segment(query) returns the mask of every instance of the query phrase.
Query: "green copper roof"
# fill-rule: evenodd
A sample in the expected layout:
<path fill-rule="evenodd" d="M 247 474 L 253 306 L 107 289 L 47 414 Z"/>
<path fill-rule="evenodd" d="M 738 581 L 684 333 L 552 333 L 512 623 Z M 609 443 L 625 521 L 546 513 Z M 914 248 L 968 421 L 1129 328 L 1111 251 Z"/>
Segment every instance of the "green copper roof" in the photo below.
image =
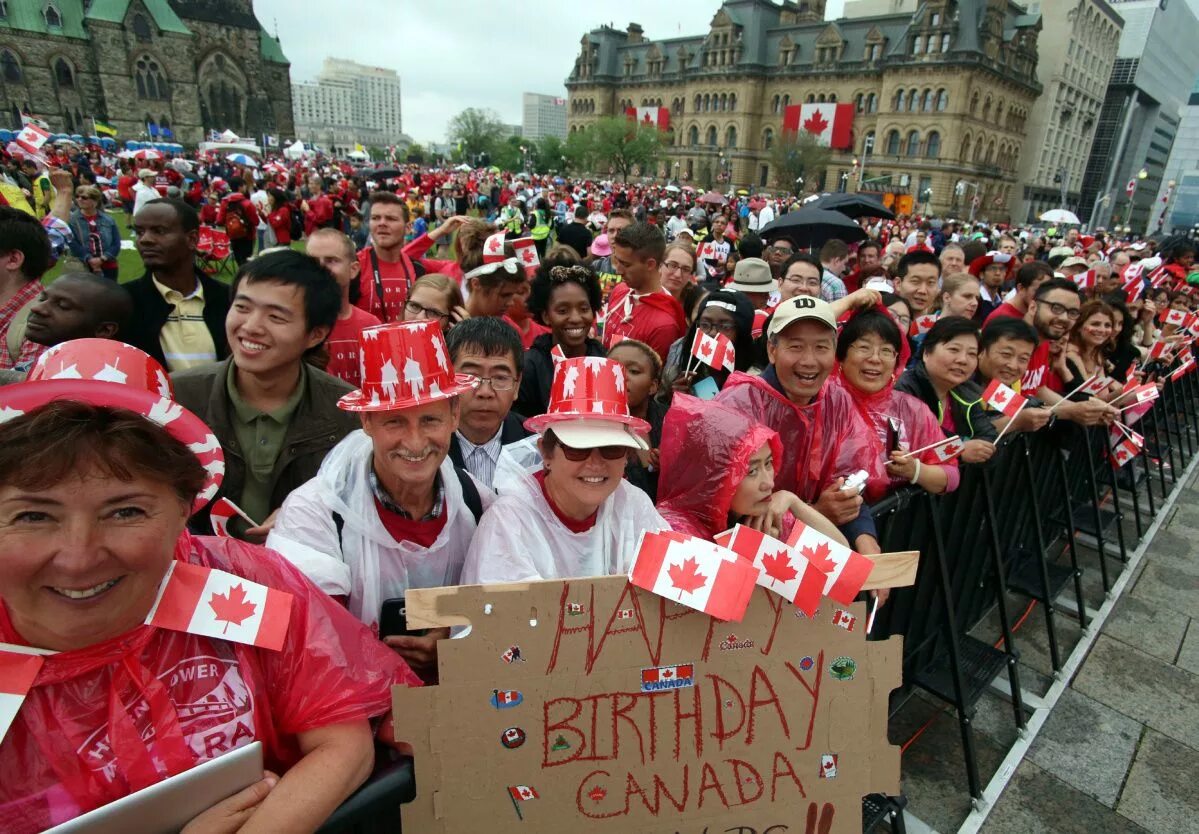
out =
<path fill-rule="evenodd" d="M 156 25 L 161 31 L 179 34 L 192 34 L 177 15 L 166 0 L 141 0 Z M 87 15 L 88 19 L 117 23 L 123 23 L 125 19 L 131 0 L 93 0 Z"/>
<path fill-rule="evenodd" d="M 7 4 L 7 14 L 0 22 L 0 29 L 7 29 L 84 39 L 88 37 L 83 25 L 82 0 L 55 0 L 51 3 L 46 0 L 10 0 Z M 52 4 L 61 17 L 62 23 L 61 27 L 47 27 L 44 12 Z"/>
<path fill-rule="evenodd" d="M 281 45 L 278 39 L 269 35 L 264 30 L 260 35 L 260 54 L 266 60 L 275 63 L 289 65 L 290 63 L 283 52 Z"/>

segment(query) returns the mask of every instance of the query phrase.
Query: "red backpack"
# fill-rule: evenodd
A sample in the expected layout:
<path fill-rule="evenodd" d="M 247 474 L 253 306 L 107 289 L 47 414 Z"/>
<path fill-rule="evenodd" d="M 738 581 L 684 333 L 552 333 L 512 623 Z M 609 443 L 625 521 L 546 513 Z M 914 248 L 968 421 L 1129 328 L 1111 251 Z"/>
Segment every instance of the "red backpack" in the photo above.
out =
<path fill-rule="evenodd" d="M 244 200 L 230 201 L 227 207 L 224 227 L 227 235 L 232 240 L 243 239 L 250 236 L 250 230 L 245 215 Z"/>

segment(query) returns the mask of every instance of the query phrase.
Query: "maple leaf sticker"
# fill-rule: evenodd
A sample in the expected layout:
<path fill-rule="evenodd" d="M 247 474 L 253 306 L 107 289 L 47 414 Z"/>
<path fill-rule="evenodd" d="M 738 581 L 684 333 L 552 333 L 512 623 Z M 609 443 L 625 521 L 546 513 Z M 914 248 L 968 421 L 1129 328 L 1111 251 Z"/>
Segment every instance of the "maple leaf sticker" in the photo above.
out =
<path fill-rule="evenodd" d="M 836 565 L 830 559 L 831 552 L 827 543 L 822 542 L 813 547 L 802 546 L 802 553 L 807 560 L 815 567 L 823 573 L 828 573 L 835 569 Z"/>
<path fill-rule="evenodd" d="M 691 593 L 706 585 L 707 578 L 699 573 L 697 561 L 693 558 L 687 558 L 679 565 L 673 565 L 668 568 L 668 574 L 674 587 L 680 591 L 680 600 L 682 596 L 682 592 Z"/>
<path fill-rule="evenodd" d="M 240 625 L 256 612 L 256 604 L 247 601 L 243 586 L 239 584 L 229 588 L 226 594 L 213 594 L 209 602 L 217 621 L 224 622 L 226 633 L 229 624 Z"/>
<path fill-rule="evenodd" d="M 816 110 L 802 125 L 805 131 L 818 136 L 824 133 L 829 128 L 829 122 L 824 119 L 820 111 Z"/>
<path fill-rule="evenodd" d="M 762 569 L 773 582 L 787 582 L 795 578 L 798 574 L 797 570 L 791 566 L 788 550 L 784 549 L 772 554 L 764 555 L 762 559 Z"/>

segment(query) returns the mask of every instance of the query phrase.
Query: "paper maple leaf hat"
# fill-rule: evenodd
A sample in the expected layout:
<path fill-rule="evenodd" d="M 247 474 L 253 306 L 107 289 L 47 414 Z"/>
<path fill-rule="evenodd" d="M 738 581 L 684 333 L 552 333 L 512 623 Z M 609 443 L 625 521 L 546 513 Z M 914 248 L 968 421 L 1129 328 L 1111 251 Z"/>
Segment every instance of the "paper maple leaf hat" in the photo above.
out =
<path fill-rule="evenodd" d="M 556 363 L 547 413 L 526 419 L 524 426 L 530 431 L 540 433 L 552 427 L 566 444 L 578 448 L 591 448 L 604 445 L 624 445 L 640 449 L 648 448 L 643 438 L 650 430 L 649 422 L 630 415 L 623 365 L 605 357 L 588 356 L 565 359 Z"/>
<path fill-rule="evenodd" d="M 6 422 L 56 400 L 127 409 L 162 427 L 191 450 L 206 469 L 206 481 L 193 503 L 193 512 L 197 511 L 215 496 L 223 479 L 224 469 L 223 449 L 207 425 L 198 417 L 173 400 L 173 389 L 167 373 L 158 362 L 140 349 L 115 340 L 90 338 L 66 341 L 50 348 L 40 356 L 29 373 L 26 381 L 0 389 L 0 422 Z"/>
<path fill-rule="evenodd" d="M 363 329 L 360 336 L 360 356 L 361 388 L 342 397 L 338 403 L 340 409 L 356 412 L 371 412 L 400 410 L 456 396 L 479 385 L 478 378 L 468 374 L 455 374 L 439 321 L 411 321 L 385 324 Z"/>

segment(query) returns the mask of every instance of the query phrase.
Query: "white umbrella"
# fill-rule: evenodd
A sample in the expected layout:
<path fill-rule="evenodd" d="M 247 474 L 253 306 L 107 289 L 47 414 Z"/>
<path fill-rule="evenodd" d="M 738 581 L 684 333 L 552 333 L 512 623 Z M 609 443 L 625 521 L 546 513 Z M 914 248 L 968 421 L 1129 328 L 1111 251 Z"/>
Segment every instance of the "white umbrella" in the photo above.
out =
<path fill-rule="evenodd" d="M 1080 224 L 1079 218 L 1073 213 L 1064 209 L 1052 209 L 1042 214 L 1039 219 L 1047 222 L 1067 224 Z"/>
<path fill-rule="evenodd" d="M 455 168 L 456 171 L 461 172 L 469 172 L 472 170 L 471 166 L 465 163 L 462 163 Z"/>
<path fill-rule="evenodd" d="M 668 185 L 664 187 L 665 191 L 673 193 L 679 193 L 681 189 L 677 186 L 673 185 Z"/>

